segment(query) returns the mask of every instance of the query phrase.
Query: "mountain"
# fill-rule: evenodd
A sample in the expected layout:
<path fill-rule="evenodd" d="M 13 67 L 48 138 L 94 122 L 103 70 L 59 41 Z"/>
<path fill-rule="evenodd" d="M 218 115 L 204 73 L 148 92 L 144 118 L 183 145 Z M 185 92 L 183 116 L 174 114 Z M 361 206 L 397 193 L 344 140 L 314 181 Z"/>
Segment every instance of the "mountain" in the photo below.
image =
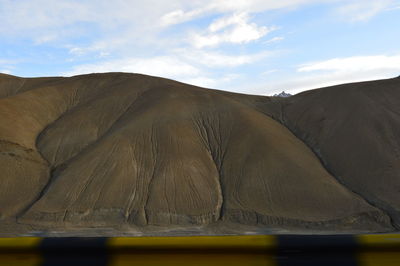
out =
<path fill-rule="evenodd" d="M 282 91 L 282 92 L 278 94 L 274 94 L 273 97 L 288 97 L 293 96 L 289 93 L 284 92 L 286 91 Z"/>
<path fill-rule="evenodd" d="M 355 83 L 336 86 L 304 92 L 279 102 L 279 112 L 275 113 L 275 117 L 317 154 L 326 169 L 342 184 L 362 197 L 372 205 L 377 207 L 389 214 L 396 228 L 400 228 L 400 87 L 400 79 L 392 79 Z"/>
<path fill-rule="evenodd" d="M 286 98 L 245 95 L 202 88 L 166 79 L 144 75 L 123 73 L 104 73 L 71 77 L 23 78 L 6 75 L 0 76 L 0 166 L 2 170 L 0 192 L 0 235 L 30 234 L 35 231 L 45 235 L 62 232 L 72 235 L 204 234 L 286 232 L 342 233 L 347 232 L 390 232 L 398 227 L 398 208 L 400 201 L 398 196 L 399 164 L 399 80 L 395 79 L 339 86 L 310 91 Z"/>

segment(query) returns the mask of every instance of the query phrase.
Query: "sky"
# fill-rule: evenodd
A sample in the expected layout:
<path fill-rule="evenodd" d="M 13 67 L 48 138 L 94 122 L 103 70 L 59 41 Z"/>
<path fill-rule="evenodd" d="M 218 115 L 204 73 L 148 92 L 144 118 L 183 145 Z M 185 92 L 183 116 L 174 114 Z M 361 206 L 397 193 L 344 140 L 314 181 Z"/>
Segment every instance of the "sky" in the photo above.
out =
<path fill-rule="evenodd" d="M 164 77 L 204 87 L 250 94 L 269 95 L 283 91 L 294 94 L 305 90 L 344 83 L 395 77 L 400 75 L 400 0 L 184 0 L 30 0 L 0 0 L 0 72 L 23 77 L 56 76 L 70 76 L 89 73 L 110 72 L 132 72 Z"/>

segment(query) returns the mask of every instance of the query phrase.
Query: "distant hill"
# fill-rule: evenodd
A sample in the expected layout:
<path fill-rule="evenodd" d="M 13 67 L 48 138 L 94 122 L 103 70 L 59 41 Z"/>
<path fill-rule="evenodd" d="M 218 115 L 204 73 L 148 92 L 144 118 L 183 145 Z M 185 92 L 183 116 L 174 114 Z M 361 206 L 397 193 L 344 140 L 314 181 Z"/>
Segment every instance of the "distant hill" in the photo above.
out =
<path fill-rule="evenodd" d="M 282 91 L 282 92 L 278 94 L 274 94 L 273 97 L 288 97 L 293 96 L 289 93 L 284 92 L 286 91 Z"/>
<path fill-rule="evenodd" d="M 400 81 L 395 79 L 344 85 L 304 92 L 291 97 L 269 97 L 245 95 L 201 88 L 167 79 L 137 74 L 117 73 L 105 73 L 62 78 L 22 78 L 6 75 L 0 77 L 0 165 L 2 172 L 0 191 L 0 235 L 26 234 L 33 231 L 50 232 L 66 232 L 70 235 L 103 235 L 112 230 L 116 234 L 203 234 L 287 232 L 392 232 L 399 226 L 400 138 Z"/>

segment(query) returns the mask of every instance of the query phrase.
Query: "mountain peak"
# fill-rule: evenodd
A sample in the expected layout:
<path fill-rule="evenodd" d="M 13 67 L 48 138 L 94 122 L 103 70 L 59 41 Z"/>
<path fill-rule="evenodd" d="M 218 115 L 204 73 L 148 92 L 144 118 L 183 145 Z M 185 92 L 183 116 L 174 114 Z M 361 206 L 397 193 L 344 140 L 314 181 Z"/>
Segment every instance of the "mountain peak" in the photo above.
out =
<path fill-rule="evenodd" d="M 282 91 L 282 92 L 278 94 L 274 94 L 273 97 L 289 97 L 293 95 L 289 93 L 287 93 L 284 91 Z"/>

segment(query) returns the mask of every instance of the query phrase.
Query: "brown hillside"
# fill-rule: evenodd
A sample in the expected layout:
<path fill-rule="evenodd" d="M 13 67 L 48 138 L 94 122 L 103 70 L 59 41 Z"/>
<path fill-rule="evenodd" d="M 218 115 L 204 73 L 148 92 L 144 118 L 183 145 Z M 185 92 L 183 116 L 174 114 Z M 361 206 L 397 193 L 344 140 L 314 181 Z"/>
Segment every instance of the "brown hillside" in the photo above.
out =
<path fill-rule="evenodd" d="M 308 229 L 333 232 L 344 231 L 389 231 L 393 229 L 389 218 L 370 197 L 380 195 L 366 190 L 364 194 L 354 189 L 354 183 L 361 181 L 366 188 L 369 183 L 356 178 L 366 171 L 378 171 L 373 166 L 374 158 L 384 154 L 385 148 L 368 162 L 366 168 L 355 159 L 367 161 L 370 142 L 359 144 L 354 156 L 350 151 L 351 143 L 339 144 L 347 138 L 341 137 L 329 147 L 342 157 L 326 157 L 324 148 L 316 151 L 327 160 L 328 168 L 334 176 L 328 173 L 312 150 L 286 128 L 265 113 L 277 116 L 280 109 L 279 100 L 266 97 L 235 94 L 201 88 L 165 79 L 135 74 L 110 73 L 77 76 L 69 78 L 43 78 L 27 79 L 0 75 L 0 166 L 1 170 L 0 203 L 0 222 L 15 221 L 30 228 L 74 230 L 78 228 L 127 228 L 136 232 L 151 232 L 157 228 L 184 230 L 195 227 L 208 228 L 222 232 L 230 224 L 250 226 L 261 230 L 282 229 L 298 232 Z M 285 123 L 314 149 L 329 138 L 317 131 L 322 127 L 308 119 L 303 120 L 312 124 L 296 124 L 296 105 L 302 99 L 315 97 L 312 92 L 291 98 L 283 104 Z M 380 178 L 387 180 L 377 191 L 385 189 L 387 183 L 394 191 L 397 148 L 375 163 L 388 165 Z M 377 129 L 369 138 L 391 144 L 395 137 L 380 140 L 388 136 Z M 396 209 L 394 192 L 381 198 Z M 339 120 L 323 132 L 331 132 L 347 122 Z M 306 130 L 321 137 L 320 141 L 310 143 Z M 387 123 L 382 120 L 388 130 L 395 126 L 390 117 Z M 376 103 L 390 101 L 385 93 Z M 348 174 L 355 181 L 343 182 Z M 360 122 L 362 126 L 375 128 L 374 122 L 366 125 Z M 350 190 L 336 180 L 336 174 L 340 181 L 349 186 Z M 339 108 L 329 112 L 346 112 Z M 355 101 L 351 93 L 347 101 Z M 348 134 L 357 135 L 354 131 L 349 130 Z M 369 204 L 362 197 L 373 203 L 376 207 Z"/>
<path fill-rule="evenodd" d="M 323 162 L 325 167 L 344 185 L 361 196 L 373 205 L 387 212 L 397 227 L 400 227 L 400 78 L 385 80 L 348 84 L 309 91 L 284 99 L 280 99 L 279 104 L 274 106 L 277 111 L 273 115 L 290 129 L 297 136 L 305 142 L 319 157 Z"/>

